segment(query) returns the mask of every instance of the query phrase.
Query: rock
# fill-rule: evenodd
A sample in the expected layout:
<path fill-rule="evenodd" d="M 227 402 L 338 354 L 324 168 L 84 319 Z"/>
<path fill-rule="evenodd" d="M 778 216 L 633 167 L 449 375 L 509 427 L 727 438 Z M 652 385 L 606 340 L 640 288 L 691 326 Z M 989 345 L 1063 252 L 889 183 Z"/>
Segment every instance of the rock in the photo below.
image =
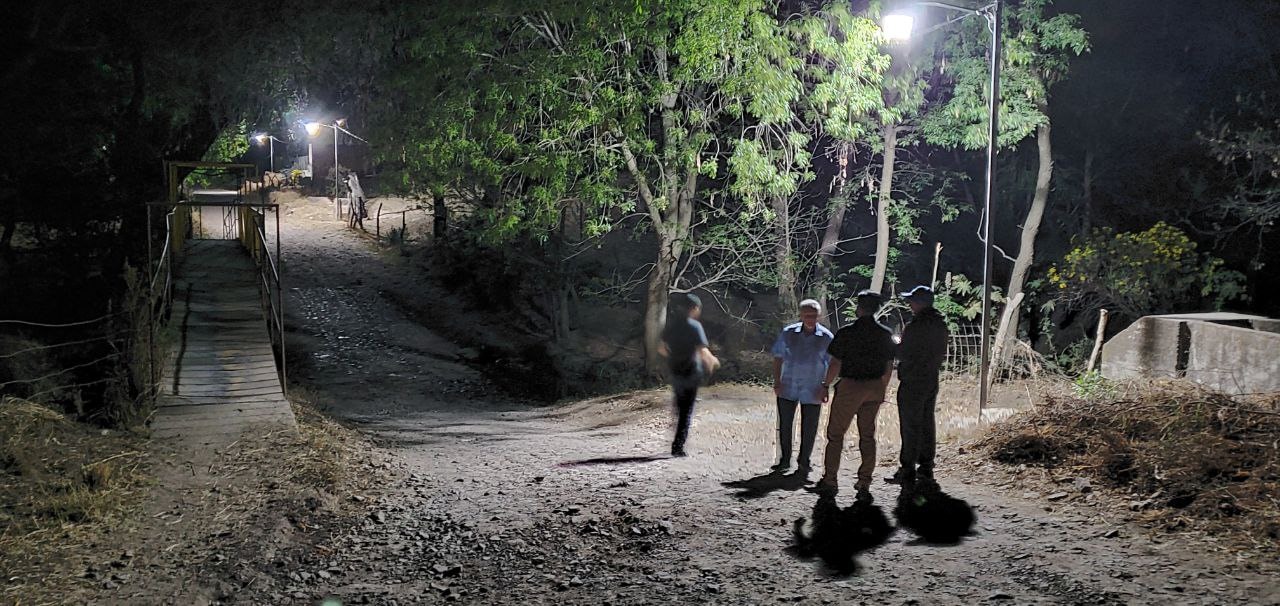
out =
<path fill-rule="evenodd" d="M 1058 501 L 1064 499 L 1069 495 L 1065 492 L 1058 492 L 1050 495 L 1046 498 L 1050 501 Z"/>
<path fill-rule="evenodd" d="M 1092 488 L 1091 483 L 1087 478 L 1076 478 L 1074 481 L 1074 487 L 1082 493 L 1088 493 L 1092 492 Z"/>
<path fill-rule="evenodd" d="M 1012 600 L 1015 598 L 1011 594 L 1000 592 L 995 593 L 988 597 L 988 600 Z"/>
<path fill-rule="evenodd" d="M 370 519 L 378 524 L 386 524 L 386 514 L 381 511 L 377 511 L 370 514 Z"/>
<path fill-rule="evenodd" d="M 716 594 L 721 593 L 722 589 L 720 585 L 715 583 L 709 583 L 704 585 L 704 588 L 707 592 Z"/>
<path fill-rule="evenodd" d="M 580 587 L 585 584 L 579 576 L 575 576 L 570 579 L 568 584 L 572 587 Z"/>

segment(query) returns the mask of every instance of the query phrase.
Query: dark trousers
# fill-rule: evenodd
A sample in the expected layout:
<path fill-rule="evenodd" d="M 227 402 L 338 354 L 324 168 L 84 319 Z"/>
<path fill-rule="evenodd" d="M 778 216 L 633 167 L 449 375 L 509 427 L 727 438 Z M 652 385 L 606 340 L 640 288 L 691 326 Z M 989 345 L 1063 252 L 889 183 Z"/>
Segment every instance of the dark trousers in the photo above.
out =
<path fill-rule="evenodd" d="M 808 467 L 815 440 L 821 414 L 821 407 L 817 404 L 800 404 L 795 400 L 790 400 L 779 397 L 777 401 L 778 419 L 778 436 L 781 453 L 779 462 L 785 463 L 789 462 L 792 451 L 792 443 L 795 414 L 798 405 L 801 410 L 801 441 L 797 463 L 801 466 Z"/>
<path fill-rule="evenodd" d="M 672 453 L 682 453 L 688 435 L 701 377 L 696 375 L 692 376 L 685 376 L 677 375 L 672 377 L 672 384 L 674 396 L 674 405 L 677 417 L 675 434 L 672 446 Z"/>
<path fill-rule="evenodd" d="M 900 458 L 902 472 L 909 480 L 918 475 L 932 479 L 936 452 L 936 433 L 935 410 L 939 386 L 937 377 L 923 379 L 904 378 L 900 383 L 897 394 L 902 447 Z"/>

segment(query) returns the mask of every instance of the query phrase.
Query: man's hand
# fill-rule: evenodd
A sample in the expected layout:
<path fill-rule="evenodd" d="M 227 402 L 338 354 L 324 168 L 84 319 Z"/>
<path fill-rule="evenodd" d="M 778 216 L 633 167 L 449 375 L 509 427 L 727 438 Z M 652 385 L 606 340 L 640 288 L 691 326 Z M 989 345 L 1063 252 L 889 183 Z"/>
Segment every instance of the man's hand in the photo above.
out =
<path fill-rule="evenodd" d="M 829 392 L 829 387 L 821 385 L 815 390 L 815 400 L 821 403 L 826 403 L 829 399 L 830 395 Z"/>
<path fill-rule="evenodd" d="M 774 392 L 776 397 L 781 397 L 783 389 L 782 384 L 780 380 L 775 380 L 773 387 Z"/>

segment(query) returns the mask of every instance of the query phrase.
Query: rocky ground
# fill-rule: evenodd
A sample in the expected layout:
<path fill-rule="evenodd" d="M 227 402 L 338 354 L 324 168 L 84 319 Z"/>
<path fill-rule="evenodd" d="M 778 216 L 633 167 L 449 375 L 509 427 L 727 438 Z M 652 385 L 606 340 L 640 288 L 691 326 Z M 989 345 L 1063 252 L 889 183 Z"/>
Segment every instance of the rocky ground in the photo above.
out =
<path fill-rule="evenodd" d="M 667 395 L 659 389 L 540 408 L 494 390 L 465 352 L 417 319 L 457 304 L 397 267 L 398 260 L 329 218 L 325 203 L 300 201 L 283 208 L 292 379 L 323 412 L 357 428 L 371 443 L 348 461 L 361 481 L 340 483 L 324 494 L 285 494 L 257 511 L 258 524 L 230 524 L 186 536 L 168 553 L 127 554 L 122 539 L 73 601 L 101 603 L 354 604 L 476 603 L 497 604 L 797 603 L 802 604 L 1280 604 L 1276 562 L 1229 550 L 1209 537 L 1149 530 L 1128 520 L 1122 499 L 1074 478 L 1054 477 L 1040 470 L 999 467 L 962 447 L 976 429 L 961 389 L 952 386 L 940 417 L 950 439 L 941 451 L 939 482 L 948 493 L 968 502 L 978 517 L 973 534 L 954 544 L 931 544 L 900 528 L 881 545 L 858 554 L 856 571 L 844 575 L 797 549 L 794 521 L 819 544 L 836 544 L 858 532 L 858 525 L 826 524 L 822 505 L 799 474 L 767 474 L 775 455 L 770 391 L 759 386 L 715 385 L 702 392 L 686 458 L 667 458 L 670 422 Z M 880 415 L 880 476 L 892 470 L 896 451 L 896 416 L 888 406 Z M 891 516 L 898 489 L 877 479 L 874 510 L 860 516 Z M 117 570 L 131 574 L 128 591 L 103 588 Z M 857 450 L 849 445 L 842 483 L 851 486 Z M 1009 408 L 1036 395 L 1029 391 L 1005 395 Z M 247 495 L 247 487 L 232 485 L 217 489 Z M 256 480 L 251 486 L 271 490 L 271 480 Z M 837 504 L 850 506 L 852 494 L 840 494 Z"/>

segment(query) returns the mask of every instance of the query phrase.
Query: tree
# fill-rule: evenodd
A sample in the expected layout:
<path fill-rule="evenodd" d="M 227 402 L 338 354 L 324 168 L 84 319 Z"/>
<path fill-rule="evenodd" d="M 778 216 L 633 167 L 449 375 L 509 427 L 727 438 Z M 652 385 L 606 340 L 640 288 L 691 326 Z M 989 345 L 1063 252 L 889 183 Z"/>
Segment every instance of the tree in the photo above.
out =
<path fill-rule="evenodd" d="M 1117 233 L 1109 229 L 1097 229 L 1048 270 L 1049 285 L 1057 292 L 1055 298 L 1072 309 L 1085 313 L 1105 308 L 1130 320 L 1149 314 L 1183 312 L 1209 306 L 1216 310 L 1228 303 L 1245 300 L 1245 277 L 1238 272 L 1223 269 L 1224 261 L 1211 255 L 1197 252 L 1197 246 L 1184 232 L 1163 222 L 1159 222 L 1145 231 Z"/>
<path fill-rule="evenodd" d="M 728 161 L 731 193 L 747 201 L 749 207 L 764 208 L 773 227 L 774 261 L 781 316 L 794 318 L 798 302 L 798 278 L 805 264 L 796 250 L 794 235 L 811 233 L 808 223 L 820 209 L 800 207 L 802 188 L 816 177 L 812 164 L 815 149 L 827 137 L 849 145 L 865 136 L 867 116 L 878 109 L 879 75 L 888 65 L 888 57 L 877 52 L 878 29 L 872 20 L 854 14 L 841 2 L 788 21 L 782 35 L 767 37 L 771 44 L 760 47 L 760 61 L 748 67 L 750 80 L 759 83 L 745 112 L 744 128 Z M 843 207 L 834 212 L 835 240 L 843 217 Z"/>
<path fill-rule="evenodd" d="M 1047 14 L 1052 0 L 1027 0 L 1007 11 L 1002 69 L 999 144 L 1004 147 L 1013 145 L 1035 132 L 1038 166 L 1034 193 L 1021 229 L 1018 252 L 1014 260 L 1006 295 L 1011 304 L 1022 294 L 1034 259 L 1035 243 L 1048 202 L 1053 171 L 1051 131 L 1048 115 L 1049 88 L 1066 77 L 1070 58 L 1088 51 L 1088 37 L 1075 14 Z M 986 145 L 986 75 L 989 69 L 984 32 L 971 27 L 947 46 L 946 54 L 952 58 L 951 77 L 955 84 L 952 97 L 941 110 L 933 113 L 926 129 L 934 143 L 976 149 Z M 992 364 L 999 366 L 1007 343 L 1016 337 L 1020 316 L 1017 306 L 1001 315 L 992 354 Z"/>
<path fill-rule="evenodd" d="M 425 47 L 421 62 L 405 65 L 400 77 L 434 79 L 440 83 L 407 92 L 400 102 L 409 107 L 433 107 L 431 128 L 445 133 L 416 133 L 402 144 L 409 165 L 444 167 L 444 177 L 432 176 L 434 182 L 481 190 L 479 211 L 488 220 L 493 238 L 547 234 L 567 206 L 582 205 L 588 212 L 591 231 L 600 233 L 624 216 L 638 216 L 652 233 L 655 249 L 645 296 L 644 339 L 648 369 L 659 368 L 657 349 L 670 291 L 677 289 L 692 256 L 724 249 L 700 242 L 694 232 L 716 220 L 741 217 L 732 197 L 703 191 L 734 177 L 720 170 L 740 134 L 745 116 L 767 116 L 766 95 L 799 95 L 783 81 L 756 78 L 784 66 L 779 49 L 790 43 L 775 17 L 776 3 L 764 0 L 682 0 L 674 2 L 615 0 L 591 3 L 545 0 L 535 3 L 500 1 L 453 11 L 447 19 L 428 22 L 405 44 Z M 437 34 L 453 42 L 439 48 L 420 38 Z"/>
<path fill-rule="evenodd" d="M 1280 217 L 1280 119 L 1275 118 L 1277 105 L 1263 96 L 1245 96 L 1238 99 L 1238 109 L 1229 117 L 1218 117 L 1211 121 L 1208 131 L 1200 135 L 1212 155 L 1222 166 L 1230 183 L 1230 190 L 1219 204 L 1212 204 L 1217 233 L 1224 238 L 1232 238 L 1253 233 L 1258 235 L 1259 243 L 1254 256 L 1254 269 L 1262 270 L 1264 253 L 1261 236 L 1273 230 Z"/>

